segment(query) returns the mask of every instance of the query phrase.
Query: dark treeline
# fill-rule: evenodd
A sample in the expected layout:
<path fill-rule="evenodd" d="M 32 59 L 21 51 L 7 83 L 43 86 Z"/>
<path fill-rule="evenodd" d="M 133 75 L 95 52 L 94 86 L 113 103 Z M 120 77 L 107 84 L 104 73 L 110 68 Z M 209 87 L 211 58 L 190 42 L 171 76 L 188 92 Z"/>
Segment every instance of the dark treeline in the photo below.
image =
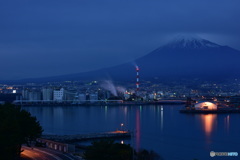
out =
<path fill-rule="evenodd" d="M 144 149 L 137 152 L 128 144 L 113 143 L 115 142 L 112 140 L 100 140 L 102 141 L 97 141 L 93 142 L 91 146 L 88 147 L 84 154 L 84 158 L 87 160 L 162 160 L 162 159 L 158 154 L 153 151 L 149 151 Z"/>
<path fill-rule="evenodd" d="M 41 136 L 43 130 L 36 118 L 37 117 L 32 117 L 30 113 L 24 110 L 21 110 L 21 108 L 10 104 L 0 105 L 0 159 L 9 160 L 19 159 L 20 157 L 22 144 L 26 144 L 29 145 L 29 141 L 30 142 Z"/>

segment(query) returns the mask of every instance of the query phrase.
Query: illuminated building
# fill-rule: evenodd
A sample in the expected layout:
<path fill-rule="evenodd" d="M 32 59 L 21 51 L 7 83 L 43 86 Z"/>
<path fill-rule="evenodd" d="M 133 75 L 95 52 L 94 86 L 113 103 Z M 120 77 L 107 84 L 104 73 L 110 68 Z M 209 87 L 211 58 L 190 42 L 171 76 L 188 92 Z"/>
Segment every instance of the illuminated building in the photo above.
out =
<path fill-rule="evenodd" d="M 217 110 L 217 105 L 213 103 L 209 102 L 202 102 L 195 104 L 194 108 L 195 106 L 195 110 Z"/>

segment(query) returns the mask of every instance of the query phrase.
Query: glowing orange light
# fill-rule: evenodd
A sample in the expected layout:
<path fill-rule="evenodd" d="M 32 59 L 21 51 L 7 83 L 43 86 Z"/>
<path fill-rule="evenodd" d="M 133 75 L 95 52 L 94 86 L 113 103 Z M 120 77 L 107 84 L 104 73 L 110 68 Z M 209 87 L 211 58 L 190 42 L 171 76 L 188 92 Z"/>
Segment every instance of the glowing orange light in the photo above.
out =
<path fill-rule="evenodd" d="M 211 132 L 212 134 L 215 118 L 216 120 L 216 115 L 214 114 L 210 114 L 206 115 L 201 115 L 201 117 L 205 133 L 207 136 L 210 136 Z"/>

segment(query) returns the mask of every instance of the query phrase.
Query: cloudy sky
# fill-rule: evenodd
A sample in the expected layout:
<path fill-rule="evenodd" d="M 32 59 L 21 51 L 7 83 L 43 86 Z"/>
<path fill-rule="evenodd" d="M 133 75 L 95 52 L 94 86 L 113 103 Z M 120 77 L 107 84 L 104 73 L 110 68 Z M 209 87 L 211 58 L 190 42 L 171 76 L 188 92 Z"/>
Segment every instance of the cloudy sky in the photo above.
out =
<path fill-rule="evenodd" d="M 17 79 L 50 76 L 77 73 L 112 66 L 123 63 L 144 55 L 166 43 L 166 40 L 178 33 L 194 33 L 204 38 L 222 45 L 227 45 L 240 50 L 240 0 L 153 0 L 149 1 L 145 0 L 41 0 L 7 0 L 5 1 L 0 1 L 0 53 L 1 58 L 0 69 L 0 80 L 7 79 Z"/>

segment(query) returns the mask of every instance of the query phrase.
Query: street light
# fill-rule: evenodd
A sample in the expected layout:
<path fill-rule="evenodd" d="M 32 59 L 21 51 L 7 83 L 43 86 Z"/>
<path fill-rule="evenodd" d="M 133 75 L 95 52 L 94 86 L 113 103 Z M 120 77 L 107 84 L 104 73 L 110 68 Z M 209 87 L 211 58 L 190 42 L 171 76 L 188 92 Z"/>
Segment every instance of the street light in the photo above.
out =
<path fill-rule="evenodd" d="M 124 124 L 122 122 L 121 124 L 121 130 L 123 133 L 123 128 Z"/>

